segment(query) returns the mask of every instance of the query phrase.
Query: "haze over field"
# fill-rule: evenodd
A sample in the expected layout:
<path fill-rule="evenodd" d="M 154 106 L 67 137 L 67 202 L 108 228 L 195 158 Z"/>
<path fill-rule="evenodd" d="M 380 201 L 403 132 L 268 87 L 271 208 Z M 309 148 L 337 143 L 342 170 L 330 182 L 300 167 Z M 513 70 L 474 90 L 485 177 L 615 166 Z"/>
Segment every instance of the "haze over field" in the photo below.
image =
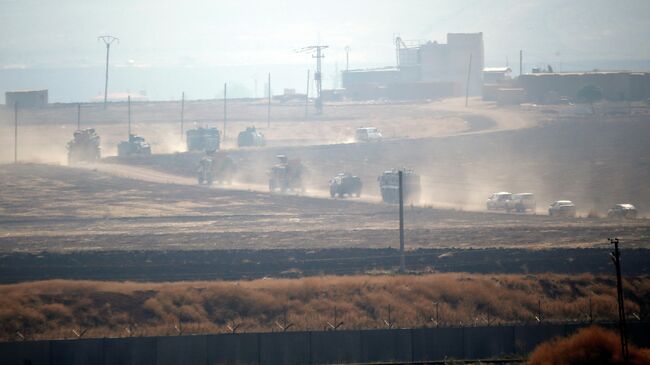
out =
<path fill-rule="evenodd" d="M 296 49 L 320 42 L 330 45 L 324 65 L 324 86 L 328 88 L 340 85 L 335 71 L 345 69 L 345 46 L 351 46 L 350 68 L 393 65 L 395 61 L 393 38 L 398 34 L 407 39 L 446 41 L 447 32 L 485 32 L 486 65 L 518 64 L 518 49 L 525 49 L 525 68 L 550 64 L 559 70 L 623 68 L 650 69 L 650 47 L 643 37 L 650 26 L 650 3 L 642 0 L 622 1 L 614 8 L 609 1 L 450 1 L 332 1 L 325 3 L 302 1 L 267 2 L 263 1 L 223 2 L 186 1 L 181 7 L 177 2 L 147 0 L 134 2 L 114 1 L 105 3 L 81 1 L 22 1 L 0 0 L 0 100 L 4 100 L 4 91 L 16 89 L 49 88 L 52 102 L 87 101 L 103 92 L 104 46 L 95 40 L 98 35 L 109 34 L 120 37 L 120 43 L 111 49 L 112 71 L 111 92 L 145 93 L 150 100 L 177 99 L 184 89 L 190 98 L 212 98 L 221 96 L 221 83 L 229 82 L 229 95 L 236 97 L 263 96 L 266 73 L 272 72 L 274 93 L 280 93 L 283 88 L 304 89 L 304 75 L 313 62 L 308 54 L 295 53 Z"/>

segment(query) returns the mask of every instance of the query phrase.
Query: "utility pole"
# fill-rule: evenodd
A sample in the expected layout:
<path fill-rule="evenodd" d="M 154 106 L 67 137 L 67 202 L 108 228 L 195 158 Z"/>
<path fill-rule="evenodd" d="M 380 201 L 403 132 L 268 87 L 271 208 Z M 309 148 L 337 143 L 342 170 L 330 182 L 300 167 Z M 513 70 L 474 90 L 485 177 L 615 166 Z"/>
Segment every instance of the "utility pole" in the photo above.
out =
<path fill-rule="evenodd" d="M 623 358 L 625 363 L 627 364 L 629 359 L 628 344 L 627 338 L 626 323 L 623 289 L 622 285 L 621 266 L 620 262 L 619 239 L 617 238 L 608 238 L 609 243 L 614 245 L 614 251 L 610 253 L 611 258 L 615 266 L 617 281 L 617 296 L 619 320 L 619 329 L 621 344 Z"/>
<path fill-rule="evenodd" d="M 309 96 L 309 92 L 310 76 L 310 71 L 308 68 L 307 75 L 307 86 L 306 90 L 305 109 L 305 119 L 309 118 L 308 117 Z"/>
<path fill-rule="evenodd" d="M 14 163 L 17 163 L 18 149 L 18 104 L 16 101 L 14 104 L 14 122 L 15 126 L 14 141 Z"/>
<path fill-rule="evenodd" d="M 109 59 L 110 47 L 112 43 L 116 41 L 119 43 L 119 38 L 109 35 L 106 35 L 98 37 L 98 40 L 100 40 L 104 42 L 106 46 L 106 59 L 105 82 L 105 86 L 104 105 L 104 109 L 106 109 L 107 105 L 107 95 L 108 83 Z"/>
<path fill-rule="evenodd" d="M 322 113 L 322 107 L 323 107 L 321 94 L 322 92 L 322 60 L 325 56 L 323 54 L 322 50 L 329 48 L 329 46 L 323 45 L 307 46 L 298 51 L 303 53 L 316 51 L 316 55 L 312 54 L 312 58 L 316 58 L 317 64 L 316 70 L 314 74 L 314 78 L 316 85 L 316 98 L 315 105 L 318 113 Z"/>
<path fill-rule="evenodd" d="M 349 54 L 351 50 L 352 49 L 348 46 L 345 47 L 346 57 L 346 71 L 349 71 Z"/>
<path fill-rule="evenodd" d="M 269 73 L 268 76 L 268 101 L 267 120 L 267 127 L 270 127 L 271 111 L 271 73 Z"/>
<path fill-rule="evenodd" d="M 223 125 L 223 138 L 225 142 L 226 137 L 226 133 L 227 113 L 227 83 L 224 83 L 224 96 L 223 100 L 224 104 L 223 109 L 224 116 Z"/>
<path fill-rule="evenodd" d="M 522 76 L 523 72 L 523 50 L 520 50 L 519 55 L 519 76 Z"/>
<path fill-rule="evenodd" d="M 468 105 L 468 101 L 470 84 L 470 80 L 472 63 L 472 55 L 470 52 L 469 61 L 467 76 L 466 92 L 465 107 L 469 106 Z"/>
<path fill-rule="evenodd" d="M 184 138 L 184 108 L 185 98 L 185 94 L 186 93 L 182 92 L 181 107 L 181 120 L 180 124 L 181 134 L 181 142 Z"/>
<path fill-rule="evenodd" d="M 403 200 L 403 171 L 398 171 L 399 183 L 399 225 L 400 247 L 400 270 L 399 268 L 400 273 L 404 273 L 405 271 L 404 241 L 404 223 Z"/>
<path fill-rule="evenodd" d="M 77 130 L 80 130 L 80 118 L 81 104 L 79 103 L 77 103 Z"/>
<path fill-rule="evenodd" d="M 127 99 L 128 105 L 128 136 L 130 140 L 131 132 L 131 98 L 129 94 Z"/>

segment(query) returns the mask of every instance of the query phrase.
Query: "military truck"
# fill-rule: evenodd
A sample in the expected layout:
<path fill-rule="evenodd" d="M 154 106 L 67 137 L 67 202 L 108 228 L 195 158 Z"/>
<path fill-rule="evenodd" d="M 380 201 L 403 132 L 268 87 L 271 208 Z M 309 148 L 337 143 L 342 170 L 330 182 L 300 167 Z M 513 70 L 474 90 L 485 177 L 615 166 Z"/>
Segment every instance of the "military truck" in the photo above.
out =
<path fill-rule="evenodd" d="M 238 147 L 260 147 L 266 145 L 266 141 L 264 135 L 256 130 L 254 126 L 252 127 L 247 127 L 245 131 L 240 132 L 238 136 Z"/>
<path fill-rule="evenodd" d="M 84 129 L 75 131 L 72 138 L 74 139 L 67 143 L 68 154 L 68 163 L 72 164 L 80 162 L 94 162 L 101 158 L 100 141 L 100 137 L 93 128 Z"/>
<path fill-rule="evenodd" d="M 329 184 L 330 192 L 330 196 L 333 198 L 337 197 L 352 196 L 360 197 L 362 189 L 362 183 L 360 178 L 349 173 L 340 173 L 330 180 Z"/>
<path fill-rule="evenodd" d="M 199 184 L 211 185 L 214 181 L 220 184 L 231 184 L 234 175 L 236 171 L 236 166 L 233 160 L 227 154 L 214 151 L 208 151 L 200 161 L 197 171 L 197 179 Z"/>
<path fill-rule="evenodd" d="M 145 141 L 143 137 L 132 134 L 129 134 L 129 138 L 128 141 L 121 141 L 118 145 L 118 156 L 122 157 L 137 156 L 147 156 L 151 155 L 151 148 L 149 144 Z"/>
<path fill-rule="evenodd" d="M 289 159 L 284 155 L 277 155 L 279 162 L 270 169 L 269 176 L 269 191 L 274 192 L 279 191 L 284 193 L 289 191 L 298 192 L 304 192 L 303 177 L 304 173 L 305 173 L 303 165 L 299 159 Z"/>
<path fill-rule="evenodd" d="M 187 151 L 215 151 L 220 149 L 220 131 L 216 128 L 206 128 L 200 127 L 195 129 L 189 130 L 186 133 Z"/>
<path fill-rule="evenodd" d="M 395 169 L 385 171 L 378 178 L 382 200 L 387 203 L 394 204 L 399 204 L 399 170 Z M 420 199 L 420 176 L 411 170 L 403 170 L 403 200 L 405 204 L 409 204 L 418 203 Z"/>

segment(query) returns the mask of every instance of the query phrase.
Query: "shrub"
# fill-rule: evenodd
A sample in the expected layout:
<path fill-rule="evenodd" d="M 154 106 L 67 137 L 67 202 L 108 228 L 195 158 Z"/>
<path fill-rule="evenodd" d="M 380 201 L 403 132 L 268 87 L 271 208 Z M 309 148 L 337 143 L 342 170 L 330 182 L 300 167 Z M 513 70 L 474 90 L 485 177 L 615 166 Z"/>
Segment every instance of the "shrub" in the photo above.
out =
<path fill-rule="evenodd" d="M 557 339 L 539 345 L 529 357 L 528 365 L 572 365 L 605 364 L 626 364 L 623 360 L 621 352 L 620 339 L 617 333 L 612 331 L 606 330 L 596 326 L 582 329 L 570 337 Z M 629 348 L 630 356 L 630 365 L 650 364 L 650 350 L 644 349 L 639 349 L 632 346 Z"/>

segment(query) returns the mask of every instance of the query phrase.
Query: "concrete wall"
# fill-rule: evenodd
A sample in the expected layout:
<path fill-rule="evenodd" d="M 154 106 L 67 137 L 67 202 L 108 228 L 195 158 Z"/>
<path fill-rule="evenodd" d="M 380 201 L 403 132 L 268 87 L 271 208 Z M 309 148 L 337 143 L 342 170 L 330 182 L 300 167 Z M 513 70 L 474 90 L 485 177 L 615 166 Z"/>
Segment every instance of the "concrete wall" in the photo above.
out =
<path fill-rule="evenodd" d="M 539 344 L 555 337 L 568 335 L 588 325 L 584 324 L 546 325 L 411 329 L 344 331 L 230 334 L 153 337 L 70 340 L 62 340 L 0 343 L 0 365 L 113 364 L 133 365 L 138 364 L 204 364 L 208 365 L 247 364 L 327 364 L 385 362 L 411 362 L 448 359 L 475 359 L 496 358 L 514 354 L 525 355 L 531 351 Z M 629 336 L 632 343 L 645 347 L 650 347 L 650 323 L 630 323 Z M 612 323 L 604 327 L 616 328 Z"/>
<path fill-rule="evenodd" d="M 605 72 L 595 73 L 553 73 L 527 74 L 519 77 L 518 82 L 525 91 L 530 101 L 541 103 L 552 103 L 564 97 L 574 101 L 579 101 L 577 94 L 582 87 L 593 84 L 602 90 L 603 99 L 616 101 L 627 100 L 644 100 L 650 97 L 650 73 L 616 72 Z"/>

